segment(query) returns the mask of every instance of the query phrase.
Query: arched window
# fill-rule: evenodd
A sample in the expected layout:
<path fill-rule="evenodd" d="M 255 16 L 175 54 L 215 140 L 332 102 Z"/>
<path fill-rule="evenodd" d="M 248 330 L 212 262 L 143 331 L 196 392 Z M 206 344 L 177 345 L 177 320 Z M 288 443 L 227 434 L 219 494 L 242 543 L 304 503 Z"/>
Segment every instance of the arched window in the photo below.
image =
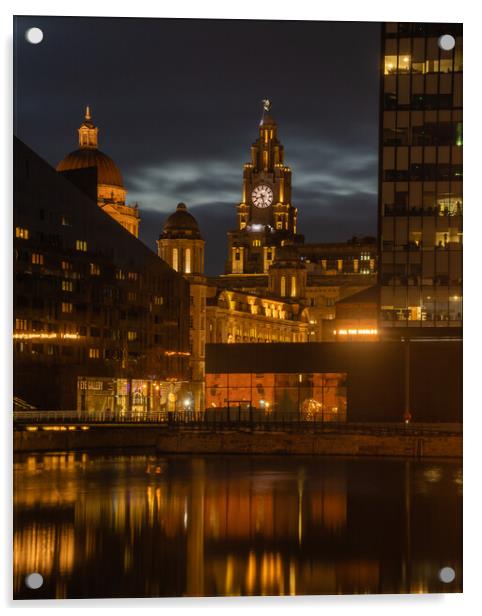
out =
<path fill-rule="evenodd" d="M 172 251 L 172 266 L 177 272 L 178 270 L 179 263 L 178 254 L 178 250 L 177 248 L 173 248 Z"/>
<path fill-rule="evenodd" d="M 285 276 L 281 276 L 280 287 L 280 293 L 281 297 L 285 297 L 286 293 L 286 278 Z"/>
<path fill-rule="evenodd" d="M 191 251 L 190 247 L 185 249 L 184 260 L 184 269 L 185 273 L 191 273 L 192 269 L 191 260 Z"/>
<path fill-rule="evenodd" d="M 291 278 L 291 297 L 296 297 L 297 295 L 297 285 L 296 276 L 293 275 Z"/>

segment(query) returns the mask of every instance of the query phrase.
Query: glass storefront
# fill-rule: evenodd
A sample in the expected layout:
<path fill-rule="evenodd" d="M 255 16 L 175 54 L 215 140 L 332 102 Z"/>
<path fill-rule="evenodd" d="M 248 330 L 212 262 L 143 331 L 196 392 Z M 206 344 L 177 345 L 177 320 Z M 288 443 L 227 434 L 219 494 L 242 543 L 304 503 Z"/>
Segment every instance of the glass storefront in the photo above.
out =
<path fill-rule="evenodd" d="M 79 377 L 77 384 L 77 410 L 81 411 L 125 414 L 146 415 L 151 413 L 185 411 L 187 404 L 192 404 L 192 397 L 188 383 L 179 381 L 163 381 L 144 379 L 132 379 L 92 377 Z"/>
<path fill-rule="evenodd" d="M 267 373 L 261 374 L 249 373 L 227 374 L 206 374 L 206 409 L 212 413 L 216 410 L 229 409 L 243 414 L 261 411 L 279 417 L 298 417 L 304 420 L 316 419 L 326 421 L 346 421 L 346 373 L 307 373 L 299 374 L 287 373 L 283 374 Z"/>

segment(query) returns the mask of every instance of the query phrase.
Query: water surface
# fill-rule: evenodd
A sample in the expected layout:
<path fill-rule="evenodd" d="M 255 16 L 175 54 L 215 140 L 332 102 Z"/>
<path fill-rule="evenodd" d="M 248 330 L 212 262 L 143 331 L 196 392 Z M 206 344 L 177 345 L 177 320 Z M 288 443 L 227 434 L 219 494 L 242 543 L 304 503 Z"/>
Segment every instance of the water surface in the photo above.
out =
<path fill-rule="evenodd" d="M 377 593 L 461 592 L 462 588 L 462 474 L 460 462 L 282 456 L 170 456 L 130 454 L 50 453 L 17 456 L 14 465 L 14 598 L 62 598 Z M 24 577 L 35 570 L 44 575 L 44 587 L 35 591 L 25 588 Z M 438 580 L 438 571 L 447 565 L 455 568 L 456 580 L 447 586 Z"/>

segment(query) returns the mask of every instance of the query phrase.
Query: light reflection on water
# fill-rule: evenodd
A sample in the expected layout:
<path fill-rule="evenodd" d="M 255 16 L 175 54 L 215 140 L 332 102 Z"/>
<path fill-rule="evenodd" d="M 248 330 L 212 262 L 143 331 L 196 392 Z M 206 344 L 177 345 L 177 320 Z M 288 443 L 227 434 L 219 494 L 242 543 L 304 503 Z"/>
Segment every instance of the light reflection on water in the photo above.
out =
<path fill-rule="evenodd" d="M 423 592 L 461 592 L 462 529 L 461 466 L 460 462 L 270 456 L 209 456 L 205 457 L 126 454 L 51 453 L 19 456 L 15 461 L 14 593 L 16 598 L 42 598 L 234 595 L 268 595 Z M 24 576 L 36 570 L 43 574 L 44 586 L 35 592 L 24 587 Z M 447 586 L 438 581 L 438 570 L 451 565 L 456 571 L 456 580 Z"/>

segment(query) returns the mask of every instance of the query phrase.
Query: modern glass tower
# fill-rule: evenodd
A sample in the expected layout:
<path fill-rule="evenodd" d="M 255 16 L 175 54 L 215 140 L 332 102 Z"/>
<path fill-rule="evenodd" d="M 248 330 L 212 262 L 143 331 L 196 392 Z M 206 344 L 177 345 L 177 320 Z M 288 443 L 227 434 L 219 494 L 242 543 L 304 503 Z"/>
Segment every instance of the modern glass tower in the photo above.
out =
<path fill-rule="evenodd" d="M 413 334 L 448 335 L 460 334 L 462 323 L 462 87 L 462 24 L 412 23 L 384 23 L 382 27 L 380 111 L 379 224 L 379 275 L 380 297 L 379 324 L 382 334 L 388 338 Z"/>

